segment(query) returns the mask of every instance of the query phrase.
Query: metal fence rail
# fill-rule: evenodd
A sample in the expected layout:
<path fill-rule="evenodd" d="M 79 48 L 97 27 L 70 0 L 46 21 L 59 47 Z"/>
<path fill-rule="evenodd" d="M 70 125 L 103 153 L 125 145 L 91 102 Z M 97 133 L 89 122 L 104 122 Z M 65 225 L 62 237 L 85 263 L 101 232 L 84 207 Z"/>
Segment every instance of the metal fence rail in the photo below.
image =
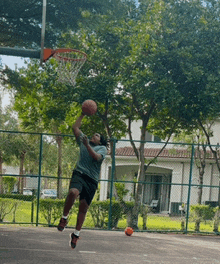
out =
<path fill-rule="evenodd" d="M 145 164 L 143 177 L 140 179 L 140 164 L 129 141 L 112 139 L 113 144 L 112 153 L 108 155 L 102 165 L 99 186 L 98 190 L 91 205 L 84 224 L 84 228 L 113 229 L 123 230 L 128 226 L 137 223 L 136 231 L 161 232 L 181 232 L 186 233 L 190 232 L 211 233 L 219 234 L 218 230 L 219 222 L 219 174 L 215 160 L 211 154 L 207 155 L 205 168 L 202 177 L 200 171 L 200 160 L 197 154 L 198 146 L 191 144 L 169 143 L 159 156 L 155 159 L 164 142 L 145 142 Z M 2 224 L 24 224 L 56 226 L 62 214 L 65 198 L 68 191 L 71 174 L 77 159 L 79 150 L 72 135 L 64 135 L 0 131 L 0 154 L 1 158 L 0 169 L 0 220 Z M 74 227 L 76 222 L 77 208 L 77 203 L 71 210 L 68 227 Z M 139 147 L 140 141 L 135 141 L 135 146 Z"/>

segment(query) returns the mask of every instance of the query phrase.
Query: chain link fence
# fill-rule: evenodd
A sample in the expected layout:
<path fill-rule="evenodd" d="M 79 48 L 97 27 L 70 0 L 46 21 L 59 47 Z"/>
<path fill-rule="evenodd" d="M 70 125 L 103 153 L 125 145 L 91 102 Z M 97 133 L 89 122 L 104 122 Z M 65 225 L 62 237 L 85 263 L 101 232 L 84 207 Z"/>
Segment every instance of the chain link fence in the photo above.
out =
<path fill-rule="evenodd" d="M 129 140 L 113 140 L 111 150 L 102 164 L 99 186 L 89 210 L 83 227 L 94 229 L 124 230 L 127 226 L 132 226 L 136 231 L 161 232 L 182 232 L 219 233 L 219 174 L 215 160 L 207 148 L 206 155 L 202 155 L 198 146 L 194 145 L 168 143 L 164 149 L 164 142 L 144 142 L 134 141 L 133 147 Z M 27 224 L 53 226 L 57 225 L 62 214 L 65 198 L 68 192 L 72 171 L 77 161 L 79 150 L 74 137 L 70 135 L 59 135 L 0 131 L 0 224 Z M 78 200 L 70 213 L 68 227 L 75 227 L 78 207 Z M 140 146 L 144 143 L 143 163 L 140 154 Z"/>

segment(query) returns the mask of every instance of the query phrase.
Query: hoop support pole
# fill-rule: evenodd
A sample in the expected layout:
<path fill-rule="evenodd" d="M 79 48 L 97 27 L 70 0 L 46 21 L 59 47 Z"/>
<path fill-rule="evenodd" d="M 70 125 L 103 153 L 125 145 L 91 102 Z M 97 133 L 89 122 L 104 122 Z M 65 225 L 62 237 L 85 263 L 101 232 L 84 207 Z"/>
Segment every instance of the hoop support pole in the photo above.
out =
<path fill-rule="evenodd" d="M 0 47 L 0 54 L 3 55 L 11 56 L 24 57 L 40 59 L 40 55 L 41 51 L 40 50 L 24 49 L 18 48 L 4 47 Z"/>
<path fill-rule="evenodd" d="M 42 23 L 41 38 L 41 51 L 40 64 L 42 65 L 43 60 L 44 56 L 44 48 L 45 36 L 46 20 L 46 12 L 47 0 L 43 0 L 42 18 Z"/>

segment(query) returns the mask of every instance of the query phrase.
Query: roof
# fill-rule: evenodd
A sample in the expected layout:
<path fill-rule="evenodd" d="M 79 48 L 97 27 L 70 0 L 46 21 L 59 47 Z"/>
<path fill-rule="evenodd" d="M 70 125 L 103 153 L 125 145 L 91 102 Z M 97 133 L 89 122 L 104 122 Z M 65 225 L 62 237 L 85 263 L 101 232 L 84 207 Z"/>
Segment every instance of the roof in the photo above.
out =
<path fill-rule="evenodd" d="M 191 151 L 186 149 L 180 149 L 175 148 L 171 149 L 165 149 L 160 153 L 159 157 L 172 158 L 190 158 L 191 156 Z M 123 147 L 121 148 L 116 148 L 115 153 L 116 156 L 136 156 L 132 147 Z M 144 151 L 144 156 L 147 157 L 156 157 L 161 150 L 160 148 L 145 148 Z M 207 158 L 213 158 L 213 156 L 211 152 L 209 151 L 206 152 L 208 153 Z"/>

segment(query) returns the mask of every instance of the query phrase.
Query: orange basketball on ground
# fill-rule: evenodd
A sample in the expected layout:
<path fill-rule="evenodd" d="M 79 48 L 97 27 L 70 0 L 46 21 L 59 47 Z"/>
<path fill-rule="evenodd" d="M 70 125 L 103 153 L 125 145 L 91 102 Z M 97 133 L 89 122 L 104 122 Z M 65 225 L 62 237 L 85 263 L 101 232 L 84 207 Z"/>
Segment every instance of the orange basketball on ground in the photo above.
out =
<path fill-rule="evenodd" d="M 125 230 L 125 234 L 128 236 L 131 236 L 133 233 L 133 229 L 131 227 L 127 227 Z"/>
<path fill-rule="evenodd" d="M 97 110 L 97 103 L 96 105 L 95 101 L 89 99 L 85 101 L 84 101 L 82 105 L 82 112 L 86 115 L 90 116 L 95 114 Z"/>

